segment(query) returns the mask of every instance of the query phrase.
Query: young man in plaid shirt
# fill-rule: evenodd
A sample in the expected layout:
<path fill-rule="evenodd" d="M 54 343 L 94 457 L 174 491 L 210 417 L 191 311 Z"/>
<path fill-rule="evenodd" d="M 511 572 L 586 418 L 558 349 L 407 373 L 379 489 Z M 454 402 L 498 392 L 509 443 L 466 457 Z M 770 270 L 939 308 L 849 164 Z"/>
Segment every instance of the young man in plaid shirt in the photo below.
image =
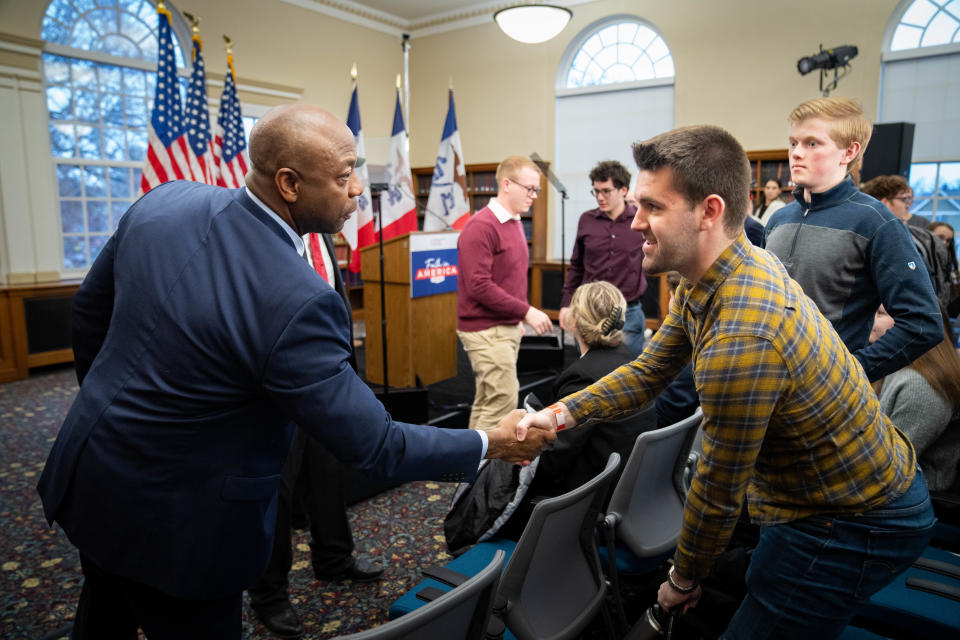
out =
<path fill-rule="evenodd" d="M 642 355 L 594 384 L 519 422 L 518 437 L 529 428 L 566 428 L 627 413 L 654 398 L 690 360 L 703 412 L 703 453 L 687 499 L 682 531 L 671 572 L 659 591 L 658 600 L 666 609 L 694 607 L 702 594 L 699 585 L 728 543 L 746 495 L 750 518 L 763 527 L 747 576 L 748 592 L 723 637 L 827 638 L 839 635 L 861 604 L 914 562 L 928 542 L 935 519 L 912 444 L 882 412 L 863 369 L 819 311 L 773 255 L 750 245 L 743 232 L 750 175 L 748 160 L 738 142 L 722 128 L 703 126 L 677 129 L 633 146 L 639 172 L 635 196 L 640 205 L 632 228 L 645 234 L 643 269 L 653 273 L 675 270 L 683 275 L 667 317 Z"/>

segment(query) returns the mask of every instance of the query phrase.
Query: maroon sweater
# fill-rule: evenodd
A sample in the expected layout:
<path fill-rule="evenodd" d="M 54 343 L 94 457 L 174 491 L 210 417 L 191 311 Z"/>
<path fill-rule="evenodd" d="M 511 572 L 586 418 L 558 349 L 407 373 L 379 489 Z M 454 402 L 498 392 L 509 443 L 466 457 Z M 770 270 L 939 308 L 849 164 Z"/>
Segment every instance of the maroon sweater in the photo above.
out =
<path fill-rule="evenodd" d="M 521 222 L 512 220 L 501 224 L 489 207 L 484 207 L 469 220 L 461 232 L 458 241 L 458 329 L 462 331 L 479 331 L 498 325 L 514 325 L 522 321 L 530 306 L 527 300 L 527 273 L 529 258 L 527 243 Z"/>

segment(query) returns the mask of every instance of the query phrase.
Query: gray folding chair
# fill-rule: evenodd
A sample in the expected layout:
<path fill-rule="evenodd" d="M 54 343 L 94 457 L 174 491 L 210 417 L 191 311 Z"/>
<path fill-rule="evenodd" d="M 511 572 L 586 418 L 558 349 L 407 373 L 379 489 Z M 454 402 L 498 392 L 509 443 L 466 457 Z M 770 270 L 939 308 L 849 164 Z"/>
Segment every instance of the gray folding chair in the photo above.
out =
<path fill-rule="evenodd" d="M 610 482 L 620 463 L 620 455 L 612 452 L 603 471 L 579 487 L 560 496 L 544 499 L 537 503 L 518 542 L 505 539 L 495 539 L 478 544 L 443 567 L 427 567 L 422 570 L 425 580 L 394 602 L 390 609 L 391 617 L 401 620 L 422 608 L 424 600 L 431 600 L 444 587 L 458 584 L 478 566 L 484 566 L 494 551 L 505 550 L 510 557 L 503 573 L 494 607 L 495 616 L 488 627 L 488 636 L 495 637 L 508 627 L 506 637 L 515 637 L 521 640 L 561 640 L 577 637 L 600 610 L 609 633 L 613 633 L 612 623 L 605 605 L 606 585 L 596 547 L 597 525 Z"/>
<path fill-rule="evenodd" d="M 373 629 L 342 637 L 342 640 L 449 640 L 453 638 L 469 640 L 480 640 L 484 638 L 505 557 L 504 551 L 498 550 L 489 564 L 481 571 L 454 589 L 408 614 Z"/>
<path fill-rule="evenodd" d="M 609 483 L 620 464 L 620 455 L 612 452 L 603 471 L 580 487 L 563 495 L 543 500 L 536 505 L 504 571 L 495 608 L 513 634 L 521 640 L 562 640 L 577 637 L 598 612 L 602 612 L 609 633 L 613 631 L 609 613 L 604 606 L 607 587 L 601 570 L 596 543 L 596 525 Z"/>
<path fill-rule="evenodd" d="M 675 481 L 675 476 L 682 476 L 687 469 L 688 457 L 702 419 L 702 411 L 699 407 L 692 416 L 667 427 L 642 433 L 638 438 L 611 497 L 602 526 L 605 534 L 605 548 L 601 550 L 607 559 L 607 575 L 617 603 L 618 620 L 626 627 L 626 620 L 619 592 L 618 572 L 644 573 L 654 570 L 670 557 L 675 547 L 681 531 L 685 494 Z"/>

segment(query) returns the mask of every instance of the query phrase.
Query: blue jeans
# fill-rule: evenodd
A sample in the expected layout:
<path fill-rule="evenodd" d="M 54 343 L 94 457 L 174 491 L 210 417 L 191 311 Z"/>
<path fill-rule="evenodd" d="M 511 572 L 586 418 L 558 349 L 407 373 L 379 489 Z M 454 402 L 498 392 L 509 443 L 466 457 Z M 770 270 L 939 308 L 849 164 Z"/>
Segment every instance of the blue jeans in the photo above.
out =
<path fill-rule="evenodd" d="M 918 558 L 930 540 L 935 520 L 923 473 L 918 469 L 913 484 L 903 496 L 887 504 L 860 515 L 814 516 L 785 524 L 763 528 L 746 576 L 748 593 L 721 638 L 725 640 L 770 638 L 779 640 L 791 638 L 825 640 L 839 635 L 859 608 L 875 593 L 891 582 Z"/>
<path fill-rule="evenodd" d="M 637 356 L 643 351 L 645 326 L 645 317 L 640 303 L 627 307 L 625 314 L 625 321 L 623 329 L 624 335 L 624 341 L 627 347 Z"/>

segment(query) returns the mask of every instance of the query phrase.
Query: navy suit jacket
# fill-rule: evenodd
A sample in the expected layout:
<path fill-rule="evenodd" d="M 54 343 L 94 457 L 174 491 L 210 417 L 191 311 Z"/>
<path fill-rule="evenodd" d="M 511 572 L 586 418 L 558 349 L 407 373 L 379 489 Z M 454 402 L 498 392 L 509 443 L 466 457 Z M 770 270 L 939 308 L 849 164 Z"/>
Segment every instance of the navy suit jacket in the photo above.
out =
<path fill-rule="evenodd" d="M 244 192 L 188 182 L 174 182 L 155 187 L 129 209 L 75 296 L 73 320 L 74 347 L 81 387 L 52 449 L 38 485 L 48 522 L 57 521 L 77 548 L 106 570 L 181 598 L 210 599 L 234 594 L 257 581 L 268 563 L 276 518 L 277 486 L 295 421 L 344 462 L 381 478 L 468 481 L 474 478 L 482 447 L 478 434 L 395 422 L 350 366 L 350 320 L 340 296 L 297 254 L 287 233 Z"/>

